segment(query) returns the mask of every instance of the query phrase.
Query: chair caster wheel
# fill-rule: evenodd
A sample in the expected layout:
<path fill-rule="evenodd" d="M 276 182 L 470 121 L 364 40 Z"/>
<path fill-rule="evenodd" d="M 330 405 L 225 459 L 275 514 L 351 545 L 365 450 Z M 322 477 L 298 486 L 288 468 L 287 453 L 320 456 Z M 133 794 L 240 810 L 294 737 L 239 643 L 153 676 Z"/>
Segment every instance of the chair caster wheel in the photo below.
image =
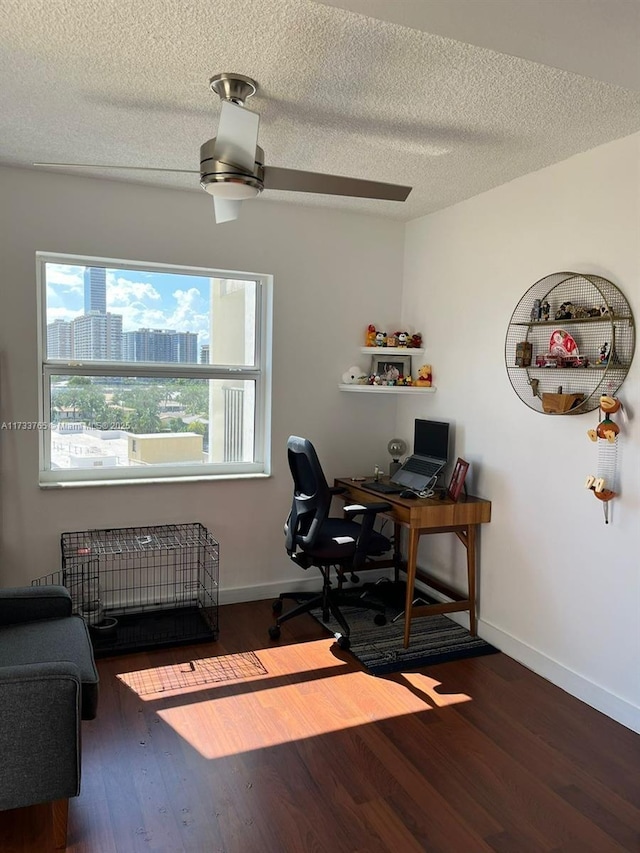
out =
<path fill-rule="evenodd" d="M 272 602 L 272 612 L 275 614 L 279 614 L 282 612 L 283 608 L 283 603 L 281 599 L 277 599 Z"/>
<path fill-rule="evenodd" d="M 350 638 L 345 636 L 341 635 L 337 639 L 337 644 L 340 649 L 344 650 L 348 650 L 350 647 Z"/>
<path fill-rule="evenodd" d="M 351 573 L 350 577 L 350 581 L 355 584 L 359 583 L 360 579 L 356 574 L 352 573 Z"/>
<path fill-rule="evenodd" d="M 387 623 L 387 619 L 385 615 L 379 613 L 375 615 L 374 619 L 374 623 L 378 626 L 382 626 L 386 624 Z"/>
<path fill-rule="evenodd" d="M 269 627 L 268 631 L 270 639 L 275 640 L 279 639 L 281 635 L 281 631 L 280 626 L 277 625 Z"/>

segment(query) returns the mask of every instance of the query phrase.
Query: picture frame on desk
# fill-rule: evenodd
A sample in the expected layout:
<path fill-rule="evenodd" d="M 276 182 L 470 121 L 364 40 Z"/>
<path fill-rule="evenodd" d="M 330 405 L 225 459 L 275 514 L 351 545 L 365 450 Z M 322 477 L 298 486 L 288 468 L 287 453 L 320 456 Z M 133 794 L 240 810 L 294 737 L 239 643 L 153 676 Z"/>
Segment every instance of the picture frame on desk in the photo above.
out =
<path fill-rule="evenodd" d="M 463 488 L 467 472 L 470 464 L 458 456 L 447 491 L 448 497 L 456 503 Z"/>

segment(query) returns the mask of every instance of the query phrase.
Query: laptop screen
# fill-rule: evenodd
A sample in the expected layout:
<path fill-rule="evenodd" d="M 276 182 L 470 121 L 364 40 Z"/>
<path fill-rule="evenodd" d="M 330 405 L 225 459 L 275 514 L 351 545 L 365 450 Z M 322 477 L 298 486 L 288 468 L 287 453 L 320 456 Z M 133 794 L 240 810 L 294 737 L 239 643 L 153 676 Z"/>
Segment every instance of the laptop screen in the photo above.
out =
<path fill-rule="evenodd" d="M 431 457 L 437 459 L 448 460 L 449 429 L 449 424 L 444 422 L 438 422 L 420 419 L 416 419 L 414 433 L 414 454 Z"/>

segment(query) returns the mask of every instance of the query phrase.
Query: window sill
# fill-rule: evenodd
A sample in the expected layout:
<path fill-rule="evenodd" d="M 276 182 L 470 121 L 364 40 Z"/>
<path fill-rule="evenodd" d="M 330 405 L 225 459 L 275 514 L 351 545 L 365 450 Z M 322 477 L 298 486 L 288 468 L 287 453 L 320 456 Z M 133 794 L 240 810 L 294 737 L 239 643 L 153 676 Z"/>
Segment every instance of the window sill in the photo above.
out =
<path fill-rule="evenodd" d="M 193 476 L 189 476 L 115 479 L 110 480 L 62 481 L 40 482 L 39 487 L 44 490 L 53 489 L 71 489 L 89 487 L 102 487 L 142 485 L 161 485 L 177 483 L 183 484 L 188 483 L 247 480 L 264 479 L 270 478 L 271 474 L 263 473 L 250 473 L 246 474 L 228 474 Z"/>

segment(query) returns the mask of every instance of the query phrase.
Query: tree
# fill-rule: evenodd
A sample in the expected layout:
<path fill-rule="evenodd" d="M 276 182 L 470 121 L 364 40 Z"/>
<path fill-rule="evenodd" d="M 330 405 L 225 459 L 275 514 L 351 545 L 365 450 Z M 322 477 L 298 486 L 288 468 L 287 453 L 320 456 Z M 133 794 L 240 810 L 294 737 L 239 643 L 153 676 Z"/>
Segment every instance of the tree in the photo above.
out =
<path fill-rule="evenodd" d="M 195 379 L 183 379 L 177 380 L 178 392 L 177 398 L 183 407 L 186 414 L 208 416 L 209 404 L 209 383 L 207 380 Z"/>
<path fill-rule="evenodd" d="M 128 430 L 135 433 L 156 433 L 160 431 L 162 425 L 158 412 L 160 403 L 164 396 L 163 388 L 156 386 L 144 386 L 142 387 L 130 387 L 122 391 L 121 400 L 124 407 L 133 410 L 125 414 L 125 423 Z"/>

